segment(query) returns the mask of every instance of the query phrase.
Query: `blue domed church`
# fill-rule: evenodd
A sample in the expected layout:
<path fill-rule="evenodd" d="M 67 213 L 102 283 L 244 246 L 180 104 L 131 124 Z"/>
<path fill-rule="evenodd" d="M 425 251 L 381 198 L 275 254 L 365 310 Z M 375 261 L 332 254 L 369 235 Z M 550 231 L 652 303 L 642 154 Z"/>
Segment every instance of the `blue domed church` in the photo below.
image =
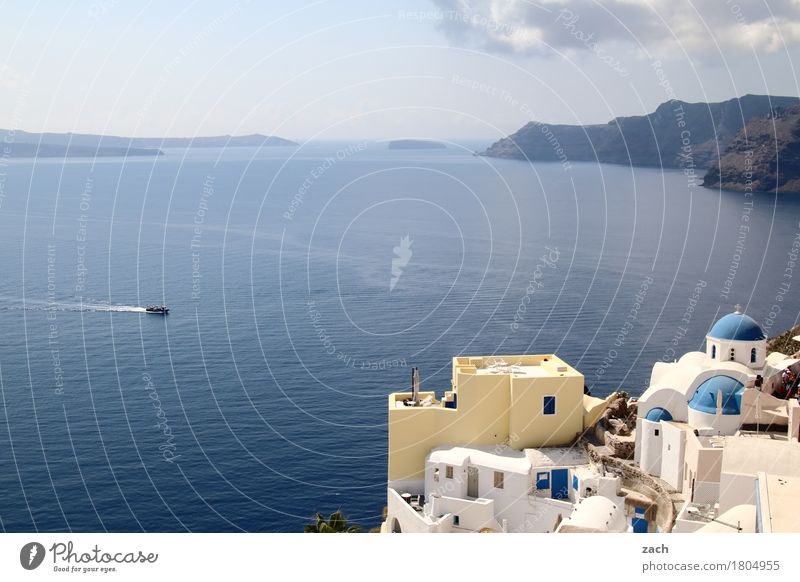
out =
<path fill-rule="evenodd" d="M 766 335 L 756 321 L 747 315 L 737 306 L 735 311 L 719 319 L 707 333 L 705 352 L 688 352 L 675 362 L 658 362 L 653 367 L 649 387 L 638 400 L 635 460 L 647 473 L 659 476 L 680 490 L 683 483 L 690 478 L 693 484 L 698 476 L 682 474 L 688 466 L 683 458 L 694 453 L 687 452 L 687 433 L 691 433 L 704 447 L 713 448 L 714 439 L 736 434 L 745 425 L 788 426 L 788 402 L 771 394 L 781 379 L 781 373 L 786 367 L 797 366 L 797 361 L 779 353 L 767 354 Z"/>

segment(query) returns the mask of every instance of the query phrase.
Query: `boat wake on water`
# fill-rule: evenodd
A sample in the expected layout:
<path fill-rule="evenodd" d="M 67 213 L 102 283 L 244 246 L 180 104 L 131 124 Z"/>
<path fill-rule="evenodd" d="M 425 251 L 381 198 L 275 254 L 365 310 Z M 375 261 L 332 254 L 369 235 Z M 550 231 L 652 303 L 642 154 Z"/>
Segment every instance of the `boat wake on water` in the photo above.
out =
<path fill-rule="evenodd" d="M 26 311 L 58 311 L 91 312 L 116 312 L 147 313 L 146 308 L 132 305 L 122 305 L 99 302 L 70 302 L 54 301 L 34 299 L 3 300 L 0 310 L 11 311 L 25 310 Z"/>

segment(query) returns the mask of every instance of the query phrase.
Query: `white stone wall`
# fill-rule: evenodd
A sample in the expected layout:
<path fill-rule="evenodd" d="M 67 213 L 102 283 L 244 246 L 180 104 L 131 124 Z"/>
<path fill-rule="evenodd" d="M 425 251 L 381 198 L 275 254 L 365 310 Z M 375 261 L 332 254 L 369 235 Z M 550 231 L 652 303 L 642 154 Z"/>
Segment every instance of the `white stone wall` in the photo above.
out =
<path fill-rule="evenodd" d="M 709 358 L 711 358 L 712 346 L 716 345 L 717 347 L 715 362 L 730 362 L 730 351 L 734 349 L 735 357 L 734 361 L 755 370 L 760 370 L 765 366 L 766 354 L 766 340 L 754 341 L 735 341 L 707 338 L 707 348 L 706 352 Z M 756 348 L 756 362 L 751 364 L 751 349 Z"/>
<path fill-rule="evenodd" d="M 643 470 L 655 476 L 660 476 L 661 472 L 662 438 L 662 423 L 650 421 L 642 418 L 641 425 L 641 452 L 639 464 Z"/>
<path fill-rule="evenodd" d="M 719 498 L 720 483 L 714 482 L 695 480 L 693 500 L 696 503 L 711 504 L 715 504 Z"/>
<path fill-rule="evenodd" d="M 798 442 L 800 439 L 800 404 L 796 399 L 788 402 L 788 414 L 789 418 L 788 423 L 788 435 L 791 442 Z"/>
<path fill-rule="evenodd" d="M 663 436 L 662 440 L 661 463 L 661 478 L 678 491 L 682 491 L 683 483 L 683 472 L 685 460 L 686 432 L 680 428 L 667 422 L 662 424 L 662 432 Z"/>
<path fill-rule="evenodd" d="M 490 467 L 480 467 L 479 482 L 479 493 L 482 498 L 494 500 L 495 519 L 500 523 L 506 518 L 508 530 L 517 530 L 523 526 L 524 518 L 528 508 L 528 495 L 530 488 L 530 474 L 521 474 L 509 472 L 504 472 L 504 487 L 500 489 L 494 487 L 494 469 Z"/>
<path fill-rule="evenodd" d="M 738 505 L 747 504 L 755 504 L 755 498 L 756 476 L 727 473 L 722 473 L 720 480 L 719 491 L 719 513 L 722 513 Z"/>
<path fill-rule="evenodd" d="M 501 528 L 494 515 L 496 510 L 494 502 L 486 499 L 470 500 L 443 496 L 441 497 L 433 497 L 427 501 L 431 504 L 431 516 L 436 517 L 449 515 L 458 517 L 459 526 L 455 526 L 455 521 L 452 517 L 447 520 L 452 526 L 471 531 L 478 531 L 486 526 L 500 532 Z"/>
<path fill-rule="evenodd" d="M 519 529 L 508 528 L 510 532 L 544 533 L 553 533 L 560 522 L 566 520 L 571 514 L 573 510 L 572 502 L 547 498 L 531 498 L 525 516 L 523 528 Z"/>
<path fill-rule="evenodd" d="M 461 465 L 449 465 L 453 467 L 453 478 L 449 480 L 446 476 L 446 472 L 448 464 L 426 461 L 424 492 L 426 496 L 436 493 L 445 496 L 463 498 L 467 496 L 468 477 L 467 468 L 467 464 Z M 438 481 L 436 480 L 437 472 L 438 468 Z"/>
<path fill-rule="evenodd" d="M 388 532 L 392 532 L 396 520 L 400 527 L 401 533 L 433 533 L 446 530 L 426 522 L 419 512 L 417 512 L 407 503 L 400 496 L 394 488 L 389 488 L 387 492 L 387 516 L 386 523 Z"/>

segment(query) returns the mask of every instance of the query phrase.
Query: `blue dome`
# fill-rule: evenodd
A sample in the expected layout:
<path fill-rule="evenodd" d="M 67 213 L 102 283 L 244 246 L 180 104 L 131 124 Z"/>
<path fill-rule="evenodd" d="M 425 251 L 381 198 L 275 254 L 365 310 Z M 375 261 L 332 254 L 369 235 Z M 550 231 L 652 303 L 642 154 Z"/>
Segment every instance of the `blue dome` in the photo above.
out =
<path fill-rule="evenodd" d="M 655 407 L 648 412 L 645 416 L 646 420 L 655 422 L 664 421 L 670 421 L 674 419 L 668 410 L 660 407 Z"/>
<path fill-rule="evenodd" d="M 739 415 L 741 411 L 741 399 L 744 385 L 732 377 L 721 375 L 710 378 L 699 385 L 688 404 L 690 408 L 708 414 L 717 414 L 717 394 L 722 392 L 722 415 Z"/>
<path fill-rule="evenodd" d="M 708 333 L 708 337 L 722 340 L 753 341 L 764 340 L 766 337 L 763 331 L 754 319 L 740 312 L 736 312 L 727 315 L 718 320 Z"/>

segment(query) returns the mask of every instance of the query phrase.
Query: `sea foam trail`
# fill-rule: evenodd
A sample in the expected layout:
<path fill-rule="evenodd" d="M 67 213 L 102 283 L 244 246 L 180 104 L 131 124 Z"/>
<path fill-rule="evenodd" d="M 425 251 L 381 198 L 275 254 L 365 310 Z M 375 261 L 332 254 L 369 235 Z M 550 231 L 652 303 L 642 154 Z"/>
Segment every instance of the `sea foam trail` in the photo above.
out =
<path fill-rule="evenodd" d="M 120 305 L 104 303 L 79 303 L 31 299 L 17 300 L 3 300 L 0 310 L 54 311 L 97 312 L 119 312 L 146 313 L 146 309 L 143 307 L 127 305 Z"/>

